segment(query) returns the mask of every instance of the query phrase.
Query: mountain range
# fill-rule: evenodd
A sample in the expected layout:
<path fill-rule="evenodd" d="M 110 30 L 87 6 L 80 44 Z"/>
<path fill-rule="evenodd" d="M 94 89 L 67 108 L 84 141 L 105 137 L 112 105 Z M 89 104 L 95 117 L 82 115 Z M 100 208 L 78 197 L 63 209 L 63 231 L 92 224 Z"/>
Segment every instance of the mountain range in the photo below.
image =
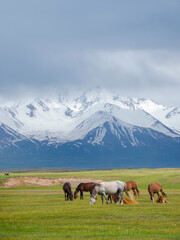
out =
<path fill-rule="evenodd" d="M 19 101 L 12 104 L 4 104 L 0 106 L 0 168 L 57 167 L 80 169 L 111 168 L 115 168 L 162 167 L 180 167 L 180 108 L 163 106 L 145 98 L 141 99 L 136 98 L 122 97 L 117 93 L 108 91 L 105 89 L 97 88 L 82 92 L 79 90 L 70 91 L 62 90 L 56 95 L 51 98 L 30 98 Z"/>

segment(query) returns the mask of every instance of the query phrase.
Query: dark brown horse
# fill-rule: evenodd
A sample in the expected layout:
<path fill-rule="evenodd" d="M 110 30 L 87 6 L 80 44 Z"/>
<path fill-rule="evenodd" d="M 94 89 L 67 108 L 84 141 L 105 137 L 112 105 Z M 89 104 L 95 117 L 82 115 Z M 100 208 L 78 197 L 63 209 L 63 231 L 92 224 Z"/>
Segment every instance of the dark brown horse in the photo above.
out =
<path fill-rule="evenodd" d="M 134 181 L 128 181 L 130 182 L 126 182 L 127 190 L 128 191 L 130 191 L 132 188 L 135 198 L 137 198 L 137 194 L 139 197 L 139 191 L 137 185 L 138 184 Z M 116 204 L 118 201 L 117 194 L 113 194 L 112 197 L 110 194 L 108 197 L 108 201 L 109 199 L 112 204 L 112 199 Z M 127 193 L 125 194 L 129 197 L 131 196 Z"/>
<path fill-rule="evenodd" d="M 66 182 L 65 184 L 64 182 L 63 189 L 65 196 L 65 201 L 68 201 L 70 198 L 71 202 L 73 199 L 73 195 L 71 189 L 71 184 L 68 182 Z"/>
<path fill-rule="evenodd" d="M 163 197 L 167 196 L 164 192 L 162 188 L 162 185 L 159 183 L 152 183 L 148 185 L 148 193 L 149 191 L 151 201 L 154 202 L 154 195 L 155 193 L 159 196 L 158 197 L 160 196 L 159 192 L 161 192 Z"/>
<path fill-rule="evenodd" d="M 80 199 L 83 199 L 83 191 L 88 192 L 89 190 L 90 194 L 91 195 L 94 188 L 96 184 L 97 183 L 91 182 L 88 183 L 80 183 L 77 187 L 74 193 L 74 199 L 77 199 L 79 190 L 80 192 Z"/>

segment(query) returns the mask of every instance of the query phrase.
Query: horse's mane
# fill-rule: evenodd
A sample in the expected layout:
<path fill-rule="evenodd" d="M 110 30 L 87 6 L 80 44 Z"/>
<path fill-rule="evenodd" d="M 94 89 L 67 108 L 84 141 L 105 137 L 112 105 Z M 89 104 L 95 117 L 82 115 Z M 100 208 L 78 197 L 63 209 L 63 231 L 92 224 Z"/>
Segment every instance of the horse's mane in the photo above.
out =
<path fill-rule="evenodd" d="M 76 188 L 76 190 L 74 191 L 79 191 L 81 186 L 83 183 L 80 183 Z"/>
<path fill-rule="evenodd" d="M 99 183 L 98 183 L 94 186 L 99 186 L 100 188 L 101 184 Z"/>

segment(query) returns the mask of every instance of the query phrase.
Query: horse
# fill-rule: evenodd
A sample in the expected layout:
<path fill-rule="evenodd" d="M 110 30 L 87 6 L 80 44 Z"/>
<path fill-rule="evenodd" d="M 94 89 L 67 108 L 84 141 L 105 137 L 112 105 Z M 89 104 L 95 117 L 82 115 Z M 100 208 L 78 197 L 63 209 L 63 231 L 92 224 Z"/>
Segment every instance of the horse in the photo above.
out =
<path fill-rule="evenodd" d="M 130 182 L 126 182 L 127 190 L 128 191 L 130 191 L 132 188 L 135 198 L 137 198 L 137 194 L 139 198 L 139 191 L 137 185 L 138 184 L 134 181 L 128 181 Z M 114 202 L 117 203 L 118 199 L 117 192 L 116 194 L 110 195 L 108 195 L 108 201 L 109 199 L 112 204 L 112 198 Z M 127 191 L 127 196 L 130 197 L 129 193 Z"/>
<path fill-rule="evenodd" d="M 89 190 L 91 196 L 92 194 L 92 192 L 96 184 L 97 183 L 91 182 L 87 182 L 89 183 L 80 183 L 77 187 L 74 193 L 74 199 L 77 199 L 79 190 L 80 192 L 80 199 L 83 199 L 83 191 L 88 192 Z"/>
<path fill-rule="evenodd" d="M 130 191 L 132 188 L 134 195 L 134 196 L 136 199 L 138 195 L 139 198 L 139 191 L 137 185 L 138 184 L 134 181 L 128 181 L 130 182 L 126 182 L 127 187 L 127 191 Z M 130 198 L 129 194 L 128 195 Z"/>
<path fill-rule="evenodd" d="M 159 196 L 157 200 L 156 199 L 156 203 L 168 203 L 168 202 L 163 196 Z"/>
<path fill-rule="evenodd" d="M 126 184 L 125 182 L 117 181 L 113 181 L 111 182 L 101 182 L 97 184 L 96 185 L 93 190 L 92 194 L 90 198 L 90 205 L 94 204 L 96 199 L 97 194 L 101 195 L 102 203 L 103 205 L 103 195 L 105 198 L 108 205 L 109 203 L 109 202 L 107 198 L 106 194 L 112 195 L 116 193 L 118 194 L 118 202 L 120 198 L 121 195 L 121 204 L 123 204 L 123 192 L 124 190 L 127 194 L 127 189 Z"/>
<path fill-rule="evenodd" d="M 124 198 L 123 199 L 123 203 L 128 204 L 140 204 L 138 202 L 130 199 Z"/>
<path fill-rule="evenodd" d="M 65 195 L 65 201 L 68 201 L 70 198 L 71 202 L 73 199 L 73 195 L 71 189 L 71 184 L 69 182 L 65 182 L 63 186 L 63 190 Z"/>
<path fill-rule="evenodd" d="M 167 196 L 164 191 L 163 192 L 162 185 L 159 183 L 152 183 L 148 185 L 148 193 L 149 191 L 151 201 L 154 202 L 154 195 L 155 193 L 159 196 L 158 197 L 160 196 L 159 191 L 161 192 L 163 197 Z"/>

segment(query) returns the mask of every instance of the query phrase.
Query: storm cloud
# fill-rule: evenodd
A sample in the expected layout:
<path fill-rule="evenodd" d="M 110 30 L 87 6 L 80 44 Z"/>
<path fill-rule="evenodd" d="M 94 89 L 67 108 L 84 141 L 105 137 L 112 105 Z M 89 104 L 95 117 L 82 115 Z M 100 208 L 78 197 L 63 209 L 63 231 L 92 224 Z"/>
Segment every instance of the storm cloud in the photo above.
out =
<path fill-rule="evenodd" d="M 134 97 L 147 97 L 164 104 L 180 106 L 180 99 L 179 95 L 180 89 L 180 2 L 175 0 L 171 1 L 164 0 L 152 1 L 129 0 L 125 1 L 118 0 L 112 1 L 101 0 L 97 1 L 67 1 L 63 0 L 59 1 L 53 0 L 24 1 L 2 0 L 0 4 L 0 27 L 1 31 L 0 44 L 0 100 L 15 99 L 34 93 L 41 93 L 48 94 L 50 88 L 57 90 L 66 87 L 91 88 L 97 86 L 101 86 L 111 90 L 116 90 L 122 95 Z"/>

